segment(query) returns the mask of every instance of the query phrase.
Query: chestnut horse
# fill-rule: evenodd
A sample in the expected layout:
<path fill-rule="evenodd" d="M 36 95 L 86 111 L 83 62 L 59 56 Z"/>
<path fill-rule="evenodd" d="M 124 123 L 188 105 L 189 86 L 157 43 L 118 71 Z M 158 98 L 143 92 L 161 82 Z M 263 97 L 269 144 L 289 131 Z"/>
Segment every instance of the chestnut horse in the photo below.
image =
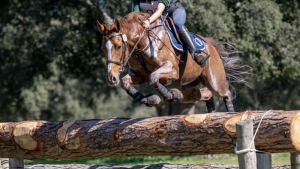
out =
<path fill-rule="evenodd" d="M 153 86 L 164 99 L 171 102 L 191 103 L 199 101 L 205 101 L 207 106 L 208 112 L 215 112 L 213 100 L 213 96 L 222 97 L 226 106 L 228 112 L 233 112 L 234 110 L 231 100 L 232 96 L 229 90 L 229 84 L 227 80 L 223 62 L 224 61 L 219 54 L 216 43 L 210 38 L 203 38 L 206 42 L 206 52 L 210 54 L 210 58 L 206 62 L 204 67 L 199 66 L 192 58 L 189 53 L 184 70 L 180 75 L 179 65 L 181 64 L 182 53 L 173 49 L 166 31 L 163 26 L 163 21 L 159 19 L 151 24 L 152 29 L 146 29 L 140 25 L 140 20 L 145 20 L 151 16 L 145 13 L 141 13 L 137 14 L 132 12 L 120 20 L 116 18 L 113 25 L 102 24 L 97 20 L 97 26 L 99 30 L 103 35 L 102 48 L 105 54 L 107 63 L 107 74 L 106 78 L 110 85 L 116 85 L 121 84 L 121 86 L 129 95 L 142 104 L 149 106 L 157 106 L 160 102 L 160 98 L 156 95 L 151 95 L 145 96 L 136 90 L 132 85 L 139 84 L 148 83 Z M 120 80 L 120 73 L 128 63 L 130 68 L 127 75 Z M 202 83 L 206 88 L 199 89 L 198 87 Z"/>

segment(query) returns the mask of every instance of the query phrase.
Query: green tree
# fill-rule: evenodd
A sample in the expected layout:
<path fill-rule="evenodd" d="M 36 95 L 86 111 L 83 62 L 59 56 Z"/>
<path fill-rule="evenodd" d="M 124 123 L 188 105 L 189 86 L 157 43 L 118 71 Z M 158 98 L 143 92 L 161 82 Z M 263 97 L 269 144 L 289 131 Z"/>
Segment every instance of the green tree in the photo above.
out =
<path fill-rule="evenodd" d="M 131 11 L 131 0 L 119 1 L 99 0 L 101 1 L 87 0 L 64 1 L 50 0 L 41 1 L 19 0 L 13 1 L 1 0 L 0 5 L 0 103 L 1 112 L 0 116 L 2 121 L 10 121 L 32 119 L 59 120 L 69 119 L 106 118 L 117 116 L 135 117 L 155 115 L 155 109 L 149 109 L 136 103 L 120 88 L 109 87 L 105 79 L 105 62 L 104 55 L 100 47 L 102 42 L 102 36 L 97 30 L 95 20 L 107 23 L 111 22 L 113 18 L 121 18 Z M 298 109 L 299 89 L 298 84 L 300 59 L 299 58 L 300 43 L 299 39 L 300 13 L 298 0 L 285 1 L 281 0 L 255 0 L 199 1 L 181 1 L 187 12 L 187 25 L 190 31 L 206 36 L 212 37 L 216 40 L 234 43 L 243 54 L 234 57 L 238 57 L 246 64 L 251 66 L 255 74 L 254 78 L 249 79 L 254 89 L 250 89 L 243 86 L 235 85 L 237 96 L 235 102 L 236 110 L 241 111 L 248 109 Z M 147 85 L 138 88 L 144 93 L 150 93 L 154 90 Z M 204 103 L 199 103 L 195 112 L 205 112 Z"/>

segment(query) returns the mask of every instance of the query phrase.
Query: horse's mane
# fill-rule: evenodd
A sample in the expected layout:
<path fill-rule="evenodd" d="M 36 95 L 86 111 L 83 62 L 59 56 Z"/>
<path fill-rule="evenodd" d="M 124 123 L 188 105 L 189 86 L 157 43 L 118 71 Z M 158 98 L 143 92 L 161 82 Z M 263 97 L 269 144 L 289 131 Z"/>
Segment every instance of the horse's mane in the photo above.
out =
<path fill-rule="evenodd" d="M 146 13 L 138 13 L 132 12 L 120 19 L 121 26 L 124 27 L 130 28 L 134 25 L 140 23 L 139 18 L 143 20 L 145 20 L 149 18 L 150 16 L 150 14 Z M 107 28 L 103 34 L 106 35 L 107 35 L 115 31 L 116 31 L 114 21 L 110 22 L 112 23 L 108 23 L 104 25 Z"/>
<path fill-rule="evenodd" d="M 135 23 L 139 23 L 140 22 L 138 18 L 143 19 L 141 20 L 145 20 L 149 18 L 150 16 L 150 14 L 146 13 L 138 13 L 132 12 L 130 13 L 121 19 L 120 20 L 122 27 L 126 27 L 127 26 Z"/>

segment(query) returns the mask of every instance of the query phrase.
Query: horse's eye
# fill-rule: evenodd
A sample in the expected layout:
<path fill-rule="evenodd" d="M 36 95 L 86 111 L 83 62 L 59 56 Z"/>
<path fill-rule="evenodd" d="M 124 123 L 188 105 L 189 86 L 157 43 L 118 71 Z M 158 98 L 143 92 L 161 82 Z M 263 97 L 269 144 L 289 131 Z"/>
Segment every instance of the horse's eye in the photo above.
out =
<path fill-rule="evenodd" d="M 120 44 L 119 46 L 118 44 L 116 47 L 116 50 L 120 50 L 121 48 Z"/>

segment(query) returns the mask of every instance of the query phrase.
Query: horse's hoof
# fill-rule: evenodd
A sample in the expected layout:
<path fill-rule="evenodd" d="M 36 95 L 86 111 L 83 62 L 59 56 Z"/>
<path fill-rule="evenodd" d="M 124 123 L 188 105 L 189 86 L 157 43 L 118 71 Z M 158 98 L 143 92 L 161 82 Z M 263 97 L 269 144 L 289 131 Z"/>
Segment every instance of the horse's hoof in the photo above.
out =
<path fill-rule="evenodd" d="M 145 97 L 147 99 L 146 106 L 151 107 L 160 105 L 161 100 L 160 97 L 154 94 L 152 94 Z"/>
<path fill-rule="evenodd" d="M 174 102 L 178 102 L 184 98 L 183 95 L 180 90 L 179 90 L 175 88 L 174 88 L 170 90 L 170 92 L 172 95 L 172 100 L 170 101 Z"/>

